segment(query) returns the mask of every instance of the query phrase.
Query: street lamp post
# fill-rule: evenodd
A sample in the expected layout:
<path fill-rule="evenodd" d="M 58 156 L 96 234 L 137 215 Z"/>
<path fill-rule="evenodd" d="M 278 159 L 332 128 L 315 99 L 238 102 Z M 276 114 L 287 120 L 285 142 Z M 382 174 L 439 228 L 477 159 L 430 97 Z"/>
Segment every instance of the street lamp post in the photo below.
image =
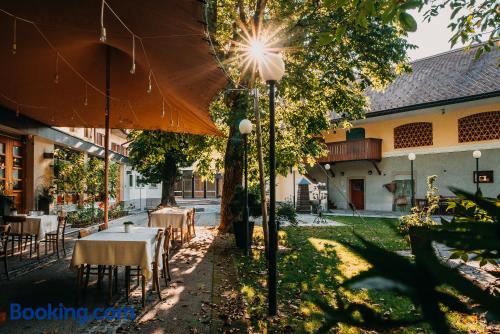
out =
<path fill-rule="evenodd" d="M 275 206 L 276 199 L 275 188 L 276 183 L 275 178 L 276 178 L 275 171 L 276 167 L 275 156 L 275 85 L 282 77 L 285 70 L 285 66 L 281 55 L 276 53 L 266 53 L 263 58 L 259 68 L 261 78 L 268 83 L 269 88 L 270 131 L 269 138 L 270 142 L 269 155 L 270 193 L 269 232 L 269 250 L 268 273 L 268 314 L 274 317 L 277 313 L 277 242 L 278 244 Z"/>
<path fill-rule="evenodd" d="M 325 164 L 324 167 L 326 171 L 326 185 L 327 195 L 326 210 L 328 213 L 329 207 L 329 179 L 328 172 L 331 168 L 330 164 Z"/>
<path fill-rule="evenodd" d="M 248 193 L 248 158 L 247 137 L 252 131 L 253 126 L 251 122 L 247 119 L 243 119 L 239 124 L 239 130 L 243 138 L 244 148 L 244 183 L 245 197 L 244 214 L 245 236 L 245 255 L 249 256 L 249 252 L 251 240 L 249 224 L 249 216 Z"/>
<path fill-rule="evenodd" d="M 411 168 L 411 206 L 413 207 L 415 204 L 415 198 L 414 179 L 414 161 L 416 158 L 416 157 L 415 153 L 409 153 L 408 158 L 410 160 Z"/>
<path fill-rule="evenodd" d="M 473 152 L 473 156 L 476 160 L 476 175 L 475 179 L 476 185 L 476 195 L 479 195 L 480 191 L 479 182 L 479 160 L 481 157 L 481 151 L 477 150 L 476 150 L 474 151 Z"/>

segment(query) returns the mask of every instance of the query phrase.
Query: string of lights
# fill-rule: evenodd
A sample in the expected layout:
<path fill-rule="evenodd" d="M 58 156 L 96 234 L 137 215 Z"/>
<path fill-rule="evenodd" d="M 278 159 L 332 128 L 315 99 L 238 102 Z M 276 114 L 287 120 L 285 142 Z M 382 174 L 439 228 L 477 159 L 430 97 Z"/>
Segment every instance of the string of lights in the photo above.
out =
<path fill-rule="evenodd" d="M 166 98 L 152 69 L 146 49 L 143 42 L 143 38 L 133 32 L 106 1 L 102 0 L 101 4 L 100 19 L 101 32 L 99 40 L 104 43 L 107 41 L 107 31 L 104 23 L 105 9 L 108 9 L 122 26 L 131 34 L 132 40 L 132 65 L 129 73 L 134 74 L 136 69 L 136 54 L 135 56 L 136 39 L 138 40 L 147 66 L 149 68 L 148 81 L 146 92 L 151 94 L 154 83 L 162 100 L 161 113 L 162 119 L 165 114 L 165 109 Z M 75 68 L 53 44 L 35 22 L 15 15 L 5 10 L 0 8 L 0 12 L 13 18 L 13 28 L 12 53 L 16 55 L 17 49 L 17 20 L 32 25 L 44 40 L 50 49 L 54 51 L 55 55 L 55 62 L 54 83 L 58 84 L 60 80 L 59 73 L 60 60 L 77 76 L 84 82 L 84 90 L 85 94 L 83 104 L 84 106 L 88 106 L 88 87 L 90 87 L 105 98 L 106 94 L 87 79 L 78 71 Z M 2 97 L 17 106 L 18 111 L 20 107 L 46 109 L 48 107 L 40 106 L 34 106 L 21 103 L 1 93 Z M 131 101 L 127 100 L 127 103 L 136 120 L 138 120 L 137 116 L 132 107 Z M 177 128 L 182 124 L 180 112 L 177 110 Z M 173 110 L 171 110 L 171 126 L 174 126 L 173 117 Z M 120 101 L 120 99 L 110 95 L 109 98 L 115 101 Z M 185 35 L 174 35 L 166 37 L 179 37 Z M 195 34 L 188 34 L 184 36 L 191 36 Z M 79 118 L 82 119 L 76 110 Z M 149 38 L 158 38 L 154 36 Z M 165 36 L 160 37 L 165 38 Z"/>

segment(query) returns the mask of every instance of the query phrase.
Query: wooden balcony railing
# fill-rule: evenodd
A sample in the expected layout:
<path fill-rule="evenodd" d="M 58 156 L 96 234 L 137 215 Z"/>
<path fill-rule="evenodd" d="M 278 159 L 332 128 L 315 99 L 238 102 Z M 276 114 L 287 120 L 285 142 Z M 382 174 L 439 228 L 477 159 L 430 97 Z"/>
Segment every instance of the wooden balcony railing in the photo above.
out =
<path fill-rule="evenodd" d="M 327 143 L 328 155 L 325 157 L 321 158 L 319 162 L 328 163 L 346 161 L 367 160 L 380 161 L 382 156 L 382 151 L 381 147 L 382 139 L 374 138 L 364 138 L 366 139 L 361 139 L 338 142 Z"/>

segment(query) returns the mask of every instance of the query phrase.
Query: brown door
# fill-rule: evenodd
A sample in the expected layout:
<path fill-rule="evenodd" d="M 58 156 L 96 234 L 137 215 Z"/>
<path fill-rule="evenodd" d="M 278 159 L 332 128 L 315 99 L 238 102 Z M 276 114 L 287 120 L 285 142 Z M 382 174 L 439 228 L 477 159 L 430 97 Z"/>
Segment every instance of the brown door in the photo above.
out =
<path fill-rule="evenodd" d="M 18 212 L 24 212 L 25 207 L 24 198 L 24 145 L 19 141 L 0 136 L 0 190 L 4 195 L 12 197 L 14 206 Z"/>
<path fill-rule="evenodd" d="M 362 179 L 351 179 L 350 182 L 350 192 L 351 202 L 355 209 L 362 210 L 364 209 L 364 180 Z"/>

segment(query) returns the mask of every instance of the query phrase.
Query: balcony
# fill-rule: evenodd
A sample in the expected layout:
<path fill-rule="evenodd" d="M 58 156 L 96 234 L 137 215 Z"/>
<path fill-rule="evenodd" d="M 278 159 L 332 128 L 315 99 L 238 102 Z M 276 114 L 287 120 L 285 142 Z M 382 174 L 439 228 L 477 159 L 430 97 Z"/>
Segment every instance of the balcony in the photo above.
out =
<path fill-rule="evenodd" d="M 380 161 L 382 154 L 381 143 L 382 145 L 382 139 L 374 138 L 367 138 L 363 139 L 360 139 L 338 142 L 327 143 L 328 155 L 320 159 L 319 162 L 324 163 L 330 163 L 348 161 L 368 160 L 375 161 Z"/>

